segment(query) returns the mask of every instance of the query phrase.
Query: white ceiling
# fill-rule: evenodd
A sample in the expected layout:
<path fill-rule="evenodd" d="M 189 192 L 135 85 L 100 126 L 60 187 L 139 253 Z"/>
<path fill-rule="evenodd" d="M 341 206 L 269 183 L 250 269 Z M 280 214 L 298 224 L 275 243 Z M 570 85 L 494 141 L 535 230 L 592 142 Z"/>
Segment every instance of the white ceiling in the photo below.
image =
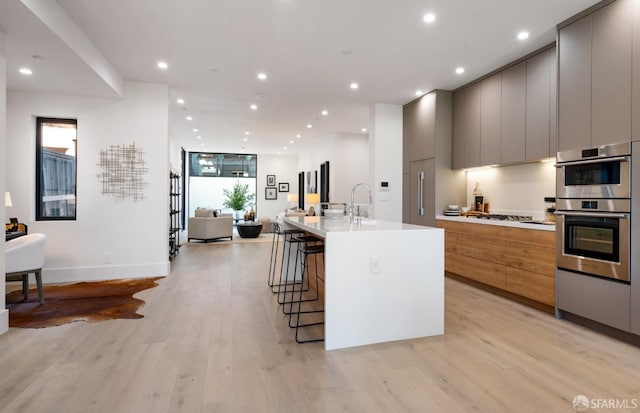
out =
<path fill-rule="evenodd" d="M 554 41 L 556 24 L 593 4 L 598 0 L 426 0 L 226 0 L 56 0 L 61 7 L 125 80 L 165 83 L 170 87 L 170 133 L 173 144 L 192 150 L 211 150 L 256 153 L 296 153 L 334 133 L 358 133 L 369 125 L 369 105 L 373 103 L 403 104 L 415 98 L 415 90 L 453 89 Z M 0 30 L 7 34 L 8 89 L 113 97 L 118 97 L 90 67 L 18 0 L 0 0 Z M 429 26 L 421 19 L 426 12 L 436 13 L 437 21 Z M 20 66 L 31 66 L 35 74 L 27 78 L 17 73 Z M 531 35 L 527 41 L 516 40 L 516 33 L 526 29 Z M 170 68 L 164 72 L 155 67 L 158 60 L 167 61 Z M 257 81 L 256 74 L 262 71 L 269 75 L 266 82 Z M 467 68 L 463 76 L 453 73 L 457 65 Z M 361 85 L 356 92 L 348 87 L 354 80 Z M 177 97 L 185 98 L 185 108 L 176 103 Z M 253 102 L 259 105 L 258 112 L 248 109 Z M 319 114 L 324 108 L 330 112 L 325 118 Z M 248 141 L 243 143 L 244 131 L 249 131 Z"/>

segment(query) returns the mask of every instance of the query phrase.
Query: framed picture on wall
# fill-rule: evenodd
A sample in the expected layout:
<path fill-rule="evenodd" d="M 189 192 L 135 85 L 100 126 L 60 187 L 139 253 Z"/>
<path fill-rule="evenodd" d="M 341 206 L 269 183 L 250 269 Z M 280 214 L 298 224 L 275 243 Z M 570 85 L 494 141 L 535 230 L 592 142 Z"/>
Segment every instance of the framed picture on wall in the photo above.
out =
<path fill-rule="evenodd" d="M 279 183 L 278 186 L 278 191 L 281 192 L 289 192 L 289 183 Z"/>
<path fill-rule="evenodd" d="M 275 187 L 266 187 L 265 190 L 265 199 L 268 200 L 277 200 L 277 188 Z"/>
<path fill-rule="evenodd" d="M 267 175 L 266 185 L 271 187 L 275 187 L 276 185 L 276 176 L 274 175 Z"/>

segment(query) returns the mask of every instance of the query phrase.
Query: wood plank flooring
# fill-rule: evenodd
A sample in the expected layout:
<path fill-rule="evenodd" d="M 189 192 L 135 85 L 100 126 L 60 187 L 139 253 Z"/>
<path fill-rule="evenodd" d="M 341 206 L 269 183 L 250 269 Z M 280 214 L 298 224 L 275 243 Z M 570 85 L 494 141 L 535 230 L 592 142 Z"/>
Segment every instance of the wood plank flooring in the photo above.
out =
<path fill-rule="evenodd" d="M 293 342 L 293 335 L 266 284 L 271 243 L 185 245 L 173 263 L 170 276 L 160 281 L 160 286 L 135 295 L 148 303 L 140 310 L 146 317 L 138 320 L 115 320 L 92 324 L 82 322 L 46 329 L 12 329 L 0 338 L 0 412 L 309 412 L 572 412 L 571 400 L 579 393 L 591 398 L 640 400 L 640 352 L 639 348 L 450 279 L 446 281 L 446 334 L 442 336 L 325 352 L 322 343 L 299 345 Z M 628 410 L 600 409 L 607 412 Z"/>

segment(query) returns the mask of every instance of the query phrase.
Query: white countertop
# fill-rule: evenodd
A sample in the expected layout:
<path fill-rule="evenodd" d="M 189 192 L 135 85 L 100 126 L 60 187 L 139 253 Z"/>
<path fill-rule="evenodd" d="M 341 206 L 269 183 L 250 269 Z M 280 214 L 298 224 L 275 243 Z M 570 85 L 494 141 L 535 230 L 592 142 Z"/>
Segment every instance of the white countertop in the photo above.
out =
<path fill-rule="evenodd" d="M 362 219 L 360 224 L 349 222 L 348 216 L 341 220 L 331 219 L 325 217 L 315 216 L 303 216 L 299 217 L 285 217 L 284 222 L 303 229 L 318 236 L 325 238 L 327 233 L 336 232 L 359 232 L 382 231 L 426 230 L 437 230 L 437 228 L 428 227 L 389 221 L 374 219 Z"/>
<path fill-rule="evenodd" d="M 438 220 L 442 220 L 459 222 L 483 224 L 488 225 L 504 226 L 524 229 L 528 229 L 550 231 L 555 231 L 556 227 L 555 225 L 545 224 L 539 224 L 523 223 L 515 221 L 492 220 L 472 217 L 460 216 L 449 216 L 439 215 L 435 217 Z"/>

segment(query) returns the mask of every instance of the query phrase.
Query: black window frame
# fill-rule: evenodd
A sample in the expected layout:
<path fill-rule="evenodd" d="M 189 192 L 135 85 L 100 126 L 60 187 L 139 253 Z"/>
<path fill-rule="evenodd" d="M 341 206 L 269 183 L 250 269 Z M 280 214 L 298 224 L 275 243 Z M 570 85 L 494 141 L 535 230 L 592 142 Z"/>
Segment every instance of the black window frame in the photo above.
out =
<path fill-rule="evenodd" d="M 77 220 L 78 205 L 77 186 L 78 163 L 77 142 L 77 136 L 78 124 L 77 119 L 67 118 L 36 117 L 36 184 L 35 221 L 73 221 Z M 74 180 L 75 212 L 73 216 L 42 216 L 42 196 L 41 189 L 43 173 L 42 166 L 43 159 L 42 154 L 42 123 L 57 123 L 70 124 L 74 125 L 76 130 L 75 153 L 75 175 Z"/>

